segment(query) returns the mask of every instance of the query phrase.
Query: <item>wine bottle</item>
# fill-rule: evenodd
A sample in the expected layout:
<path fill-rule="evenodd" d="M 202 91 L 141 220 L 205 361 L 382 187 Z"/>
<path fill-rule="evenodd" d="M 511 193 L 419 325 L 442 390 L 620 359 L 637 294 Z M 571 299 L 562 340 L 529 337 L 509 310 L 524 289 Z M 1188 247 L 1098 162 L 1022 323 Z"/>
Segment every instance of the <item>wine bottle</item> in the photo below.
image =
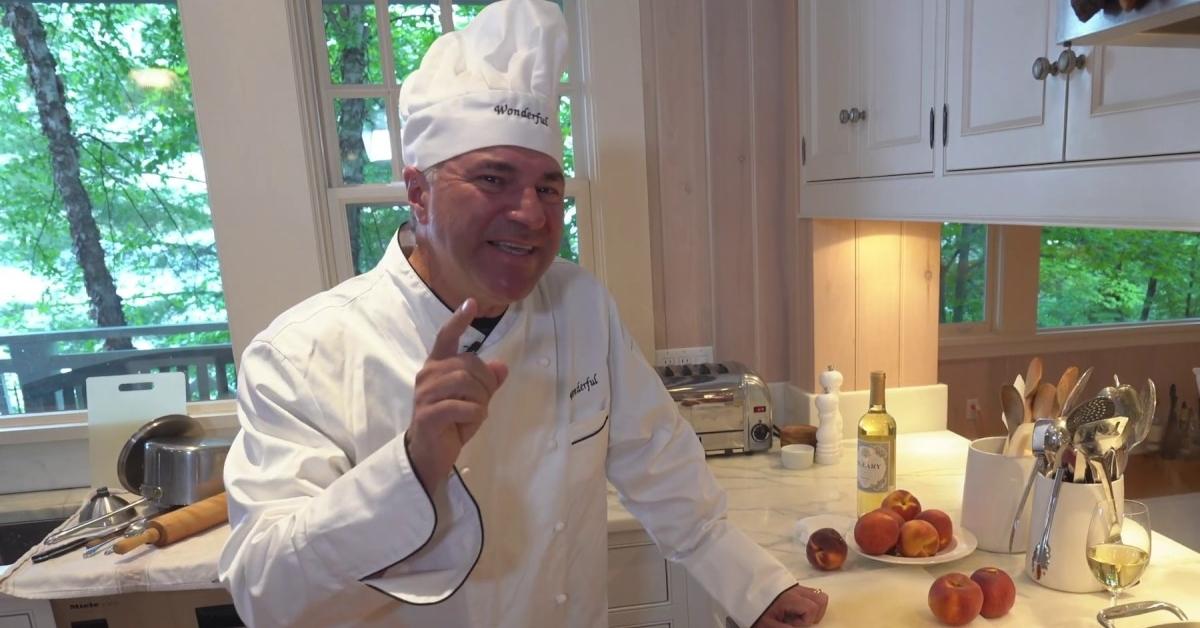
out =
<path fill-rule="evenodd" d="M 857 462 L 857 512 L 859 516 L 879 508 L 883 499 L 896 487 L 896 423 L 893 417 L 887 413 L 885 402 L 885 372 L 873 371 L 870 376 L 870 404 L 868 410 L 860 419 L 858 425 Z"/>

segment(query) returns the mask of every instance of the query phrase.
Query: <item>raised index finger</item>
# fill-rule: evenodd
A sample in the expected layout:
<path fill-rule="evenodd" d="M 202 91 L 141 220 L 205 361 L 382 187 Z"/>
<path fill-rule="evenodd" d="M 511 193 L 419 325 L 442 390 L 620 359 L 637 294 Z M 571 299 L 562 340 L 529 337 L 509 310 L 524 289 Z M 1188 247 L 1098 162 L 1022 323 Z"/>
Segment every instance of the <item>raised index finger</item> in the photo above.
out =
<path fill-rule="evenodd" d="M 474 318 L 477 310 L 476 301 L 472 298 L 468 298 L 463 303 L 451 316 L 438 332 L 432 349 L 429 355 L 429 359 L 447 359 L 458 354 L 458 343 L 460 338 Z"/>

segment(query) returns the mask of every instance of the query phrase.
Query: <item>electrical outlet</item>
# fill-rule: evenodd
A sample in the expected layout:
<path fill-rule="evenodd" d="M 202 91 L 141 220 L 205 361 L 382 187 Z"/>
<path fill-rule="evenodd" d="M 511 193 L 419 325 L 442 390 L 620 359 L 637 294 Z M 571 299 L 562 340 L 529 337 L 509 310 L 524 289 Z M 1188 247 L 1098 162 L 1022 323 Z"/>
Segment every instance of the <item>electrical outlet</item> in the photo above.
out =
<path fill-rule="evenodd" d="M 966 419 L 971 422 L 978 422 L 981 417 L 981 407 L 978 398 L 969 398 L 966 403 Z"/>
<path fill-rule="evenodd" d="M 711 345 L 701 347 L 695 347 L 655 350 L 656 366 L 674 366 L 679 365 L 709 363 L 713 362 L 713 353 Z"/>

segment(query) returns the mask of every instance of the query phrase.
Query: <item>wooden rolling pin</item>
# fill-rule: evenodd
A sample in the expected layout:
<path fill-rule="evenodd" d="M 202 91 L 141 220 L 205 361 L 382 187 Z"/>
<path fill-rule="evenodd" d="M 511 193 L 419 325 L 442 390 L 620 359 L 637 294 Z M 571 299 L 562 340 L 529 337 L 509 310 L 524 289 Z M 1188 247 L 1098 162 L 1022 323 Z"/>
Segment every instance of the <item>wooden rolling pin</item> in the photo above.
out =
<path fill-rule="evenodd" d="M 117 554 L 124 554 L 145 544 L 151 544 L 162 547 L 199 533 L 227 521 L 228 515 L 225 491 L 211 497 L 160 516 L 147 522 L 147 528 L 138 535 L 122 539 L 115 544 L 113 551 Z"/>

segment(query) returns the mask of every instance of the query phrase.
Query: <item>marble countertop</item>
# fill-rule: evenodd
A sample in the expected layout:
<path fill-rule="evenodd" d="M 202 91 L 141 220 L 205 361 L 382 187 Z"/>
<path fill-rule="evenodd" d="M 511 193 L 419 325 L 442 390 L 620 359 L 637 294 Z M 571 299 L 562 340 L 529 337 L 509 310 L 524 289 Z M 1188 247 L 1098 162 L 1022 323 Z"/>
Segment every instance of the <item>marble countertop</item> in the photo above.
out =
<path fill-rule="evenodd" d="M 1017 585 L 1018 601 L 1010 614 L 997 620 L 979 620 L 975 625 L 1095 627 L 1095 613 L 1107 604 L 1107 594 L 1067 594 L 1045 588 L 1023 575 L 1023 554 L 997 554 L 978 551 L 955 562 L 925 567 L 886 565 L 851 553 L 840 572 L 820 572 L 808 565 L 803 545 L 792 538 L 798 520 L 815 515 L 841 515 L 851 519 L 855 506 L 855 471 L 853 441 L 844 441 L 841 460 L 837 464 L 792 471 L 781 467 L 777 450 L 755 455 L 710 458 L 708 463 L 727 492 L 730 520 L 778 559 L 803 583 L 829 592 L 831 604 L 822 626 L 938 626 L 925 603 L 933 579 L 954 571 L 969 574 L 981 566 L 997 566 L 1012 575 Z M 230 530 L 224 525 L 136 561 L 114 555 L 98 556 L 82 564 L 75 558 L 66 557 L 29 569 L 23 587 L 14 587 L 13 577 L 0 582 L 0 592 L 28 597 L 70 597 L 98 593 L 97 584 L 107 593 L 153 590 L 177 590 L 215 587 L 215 559 Z M 902 434 L 898 440 L 898 486 L 914 492 L 926 508 L 940 508 L 959 521 L 968 441 L 948 431 Z M 1141 584 L 1133 588 L 1121 601 L 1160 599 L 1179 605 L 1193 618 L 1200 618 L 1200 598 L 1194 583 L 1200 582 L 1200 554 L 1161 535 L 1154 534 L 1151 563 Z M 642 528 L 610 492 L 608 517 L 610 533 L 637 531 Z M 1154 625 L 1169 618 L 1157 614 L 1119 621 L 1120 628 Z M 70 575 L 41 573 L 47 565 L 66 570 Z"/>
<path fill-rule="evenodd" d="M 980 567 L 995 566 L 1011 574 L 1017 586 L 1017 602 L 1010 614 L 995 620 L 977 620 L 977 624 L 991 626 L 1096 626 L 1095 614 L 1108 603 L 1107 593 L 1073 594 L 1049 590 L 1023 574 L 1024 554 L 997 554 L 979 550 L 957 561 L 928 567 L 887 565 L 851 553 L 840 572 L 820 572 L 807 563 L 804 545 L 793 538 L 797 520 L 814 515 L 855 516 L 855 481 L 854 440 L 843 441 L 840 462 L 792 471 L 781 466 L 777 449 L 759 454 L 709 458 L 710 467 L 727 493 L 729 520 L 780 560 L 804 584 L 820 588 L 830 594 L 830 606 L 822 626 L 938 626 L 926 603 L 929 587 L 936 578 L 955 571 L 969 574 Z M 897 445 L 897 487 L 907 489 L 919 498 L 923 507 L 945 510 L 957 522 L 960 518 L 968 441 L 949 431 L 900 434 Z M 1159 534 L 1154 534 L 1151 563 L 1141 584 L 1130 590 L 1120 601 L 1165 600 L 1182 607 L 1192 618 L 1200 618 L 1200 594 L 1193 583 L 1200 582 L 1200 554 Z M 610 532 L 642 529 L 609 489 Z M 1170 615 L 1156 614 L 1118 621 L 1120 628 L 1155 625 L 1170 620 Z"/>

